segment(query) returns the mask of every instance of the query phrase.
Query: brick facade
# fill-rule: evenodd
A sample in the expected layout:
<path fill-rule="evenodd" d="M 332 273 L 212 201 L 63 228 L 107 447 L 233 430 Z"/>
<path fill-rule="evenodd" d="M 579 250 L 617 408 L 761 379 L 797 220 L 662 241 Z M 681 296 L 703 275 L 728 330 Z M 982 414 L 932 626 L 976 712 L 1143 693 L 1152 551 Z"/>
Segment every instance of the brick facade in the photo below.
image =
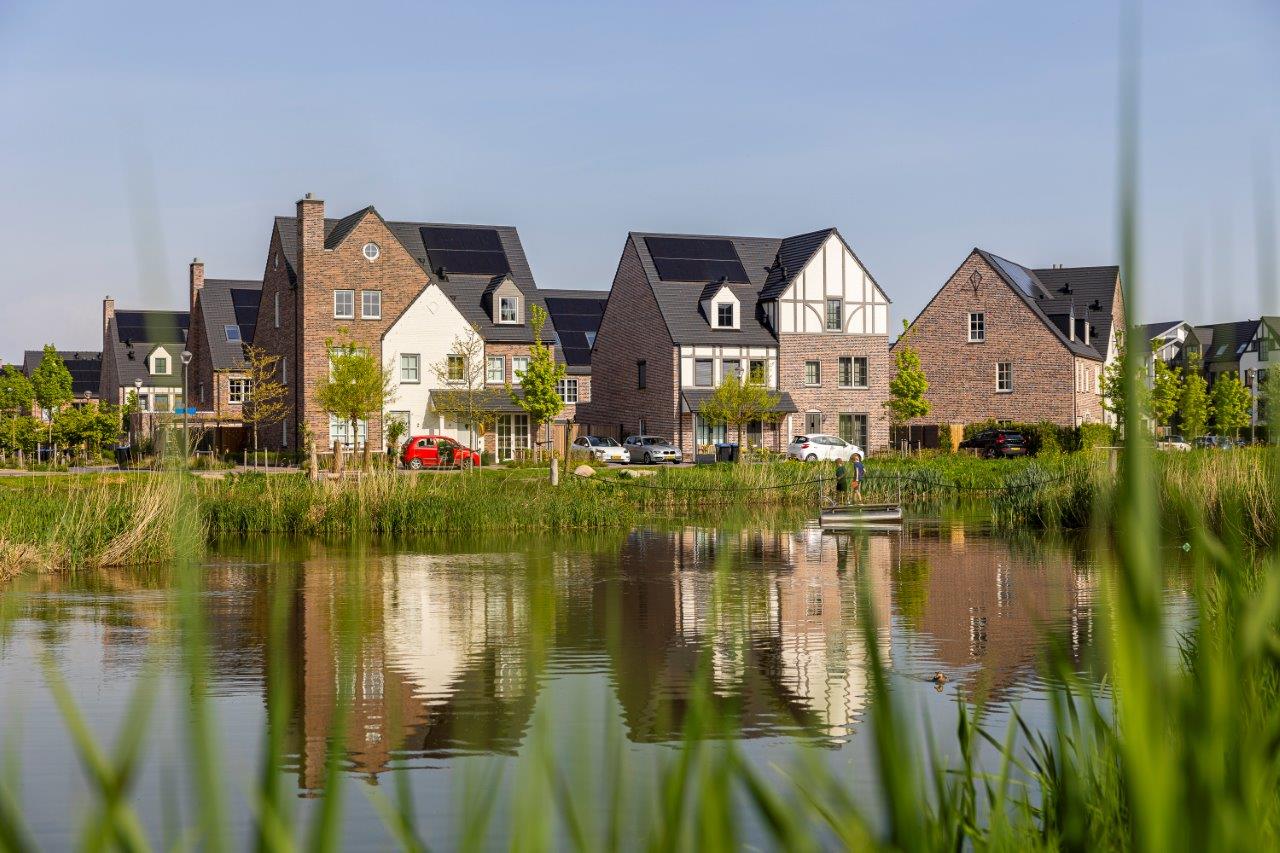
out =
<path fill-rule="evenodd" d="M 883 405 L 889 396 L 888 383 L 891 371 L 887 336 L 877 335 L 813 334 L 793 334 L 779 336 L 779 389 L 790 393 L 799 411 L 792 416 L 791 435 L 800 434 L 807 430 L 805 424 L 806 412 L 816 411 L 822 414 L 821 432 L 838 435 L 840 413 L 867 415 L 867 451 L 884 449 L 889 443 L 889 421 Z M 840 386 L 840 357 L 867 358 L 867 380 L 865 388 Z M 815 360 L 820 364 L 820 383 L 817 387 L 805 384 L 806 362 Z"/>
<path fill-rule="evenodd" d="M 1077 387 L 1077 368 L 1098 374 L 1104 362 L 1075 355 L 981 255 L 975 250 L 947 281 L 911 326 L 909 344 L 918 352 L 930 386 L 925 396 L 933 406 L 929 415 L 912 423 L 929 424 L 966 424 L 990 419 L 1029 422 L 1048 421 L 1068 427 L 1086 420 L 1102 421 L 1102 407 L 1096 379 L 1091 388 Z M 975 312 L 984 314 L 985 341 L 969 342 L 969 314 Z M 998 363 L 1009 363 L 1012 368 L 1012 391 L 997 391 Z"/>

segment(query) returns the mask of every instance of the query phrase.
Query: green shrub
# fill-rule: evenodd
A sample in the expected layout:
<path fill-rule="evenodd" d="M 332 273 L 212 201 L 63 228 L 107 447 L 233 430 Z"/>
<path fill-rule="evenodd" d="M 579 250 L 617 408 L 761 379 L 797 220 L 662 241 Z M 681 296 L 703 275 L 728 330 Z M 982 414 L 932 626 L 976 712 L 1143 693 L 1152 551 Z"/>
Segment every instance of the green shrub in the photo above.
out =
<path fill-rule="evenodd" d="M 1114 429 L 1110 426 L 1100 423 L 1085 423 L 1076 428 L 1077 437 L 1076 449 L 1085 450 L 1101 447 L 1113 446 L 1115 441 Z"/>

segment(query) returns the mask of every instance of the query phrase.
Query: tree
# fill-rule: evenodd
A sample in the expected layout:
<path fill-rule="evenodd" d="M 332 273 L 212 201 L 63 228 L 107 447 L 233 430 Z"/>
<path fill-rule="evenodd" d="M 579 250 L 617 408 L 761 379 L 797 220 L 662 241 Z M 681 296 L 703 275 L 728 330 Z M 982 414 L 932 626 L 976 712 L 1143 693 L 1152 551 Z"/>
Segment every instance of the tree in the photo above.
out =
<path fill-rule="evenodd" d="M 1236 373 L 1220 375 L 1214 384 L 1211 396 L 1212 417 L 1216 432 L 1221 435 L 1235 436 L 1241 428 L 1248 426 L 1251 420 L 1252 394 L 1243 384 Z"/>
<path fill-rule="evenodd" d="M 476 436 L 483 436 L 496 421 L 495 392 L 486 387 L 484 341 L 477 327 L 472 326 L 466 333 L 454 338 L 451 355 L 431 367 L 432 372 L 443 388 L 432 392 L 430 405 L 439 415 L 467 425 L 469 436 L 468 447 L 477 448 Z"/>
<path fill-rule="evenodd" d="M 1125 333 L 1116 332 L 1117 358 L 1104 366 L 1101 382 L 1102 408 L 1114 417 L 1117 429 L 1122 435 L 1126 424 L 1127 400 L 1125 377 L 1125 366 L 1128 356 Z M 1145 383 L 1139 382 L 1138 391 L 1140 396 L 1138 403 L 1140 411 L 1147 412 L 1151 410 L 1150 390 L 1146 388 Z"/>
<path fill-rule="evenodd" d="M 559 384 L 566 374 L 566 366 L 556 362 L 551 349 L 542 340 L 542 330 L 548 317 L 546 311 L 536 304 L 530 309 L 530 324 L 533 334 L 528 367 L 521 377 L 522 395 L 510 390 L 512 400 L 529 415 L 531 434 L 535 436 L 541 424 L 549 424 L 563 409 L 564 404 L 560 395 Z"/>
<path fill-rule="evenodd" d="M 1267 440 L 1274 444 L 1280 443 L 1280 369 L 1273 367 L 1258 370 L 1259 397 L 1258 402 L 1258 423 L 1266 427 Z"/>
<path fill-rule="evenodd" d="M 1150 409 L 1151 415 L 1156 424 L 1163 427 L 1170 427 L 1178 408 L 1182 392 L 1182 368 L 1169 366 L 1164 360 L 1157 357 L 1154 361 L 1154 373 L 1150 399 Z"/>
<path fill-rule="evenodd" d="M 269 353 L 264 349 L 247 343 L 244 348 L 246 375 L 249 384 L 248 395 L 242 406 L 242 421 L 252 429 L 254 451 L 259 448 L 259 430 L 263 425 L 277 423 L 283 418 L 286 411 L 285 400 L 287 391 L 280 377 L 280 357 Z"/>
<path fill-rule="evenodd" d="M 912 419 L 927 416 L 931 409 L 931 403 L 924 397 L 929 385 L 918 354 L 909 344 L 910 324 L 903 320 L 903 334 L 897 343 L 894 358 L 896 372 L 889 382 L 890 399 L 883 403 L 894 426 L 900 426 Z"/>
<path fill-rule="evenodd" d="M 54 415 L 52 426 L 54 435 L 59 445 L 67 447 L 82 447 L 97 454 L 104 445 L 108 445 L 116 440 L 120 431 L 120 409 L 105 404 L 98 406 L 65 407 Z"/>
<path fill-rule="evenodd" d="M 713 425 L 726 425 L 735 429 L 739 445 L 743 444 L 742 438 L 744 426 L 755 421 L 773 421 L 778 415 L 776 409 L 781 399 L 780 395 L 771 392 L 765 385 L 762 377 L 750 376 L 740 378 L 734 375 L 727 375 L 703 405 L 699 415 L 706 422 Z"/>
<path fill-rule="evenodd" d="M 351 341 L 337 344 L 328 339 L 327 344 L 330 355 L 330 370 L 328 380 L 317 388 L 316 399 L 322 411 L 349 423 L 352 448 L 358 443 L 358 424 L 381 412 L 383 407 L 394 397 L 391 381 L 391 371 L 383 366 L 367 351 Z M 368 435 L 364 446 L 368 448 Z"/>
<path fill-rule="evenodd" d="M 1182 435 L 1188 442 L 1204 434 L 1209 416 L 1209 402 L 1206 382 L 1201 371 L 1201 356 L 1194 352 L 1189 358 L 1183 379 L 1181 396 L 1178 413 Z"/>
<path fill-rule="evenodd" d="M 9 419 L 9 437 L 10 449 L 15 450 L 19 447 L 17 438 L 18 418 L 25 416 L 29 417 L 32 404 L 34 400 L 34 390 L 29 379 L 13 365 L 6 365 L 0 372 L 0 409 Z"/>

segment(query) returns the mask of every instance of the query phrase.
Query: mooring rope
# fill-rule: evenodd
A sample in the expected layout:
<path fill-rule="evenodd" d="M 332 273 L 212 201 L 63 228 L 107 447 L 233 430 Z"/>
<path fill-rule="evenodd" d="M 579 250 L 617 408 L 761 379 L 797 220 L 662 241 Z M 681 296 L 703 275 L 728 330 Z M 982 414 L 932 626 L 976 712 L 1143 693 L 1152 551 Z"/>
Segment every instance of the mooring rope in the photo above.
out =
<path fill-rule="evenodd" d="M 616 485 L 667 492 L 720 493 L 759 492 L 795 488 L 836 481 L 837 477 L 823 477 L 759 486 L 746 485 L 738 486 L 698 486 L 641 482 L 642 478 L 632 477 L 597 478 L 593 477 L 580 477 L 585 480 L 605 485 Z M 1071 475 L 1065 474 L 996 486 L 974 486 L 900 473 L 868 472 L 863 479 L 864 483 L 871 481 L 890 481 L 900 485 L 903 481 L 921 484 L 929 490 L 952 490 L 958 493 L 983 494 L 1010 492 L 1032 488 L 1039 488 L 1066 480 Z"/>

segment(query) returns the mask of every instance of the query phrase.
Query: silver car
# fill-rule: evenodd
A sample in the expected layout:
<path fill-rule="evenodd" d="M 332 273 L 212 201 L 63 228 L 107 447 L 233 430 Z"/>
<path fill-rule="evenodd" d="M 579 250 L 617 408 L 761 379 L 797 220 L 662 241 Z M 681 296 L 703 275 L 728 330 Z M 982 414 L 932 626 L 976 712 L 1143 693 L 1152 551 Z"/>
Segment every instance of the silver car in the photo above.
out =
<path fill-rule="evenodd" d="M 623 444 L 624 449 L 628 452 L 629 461 L 633 463 L 640 463 L 651 464 L 661 462 L 680 463 L 682 458 L 681 451 L 665 438 L 647 435 L 633 435 L 626 438 Z"/>
<path fill-rule="evenodd" d="M 601 463 L 612 462 L 625 463 L 629 461 L 629 453 L 613 438 L 589 435 L 579 437 L 571 444 L 570 449 L 572 455 L 589 457 Z"/>

